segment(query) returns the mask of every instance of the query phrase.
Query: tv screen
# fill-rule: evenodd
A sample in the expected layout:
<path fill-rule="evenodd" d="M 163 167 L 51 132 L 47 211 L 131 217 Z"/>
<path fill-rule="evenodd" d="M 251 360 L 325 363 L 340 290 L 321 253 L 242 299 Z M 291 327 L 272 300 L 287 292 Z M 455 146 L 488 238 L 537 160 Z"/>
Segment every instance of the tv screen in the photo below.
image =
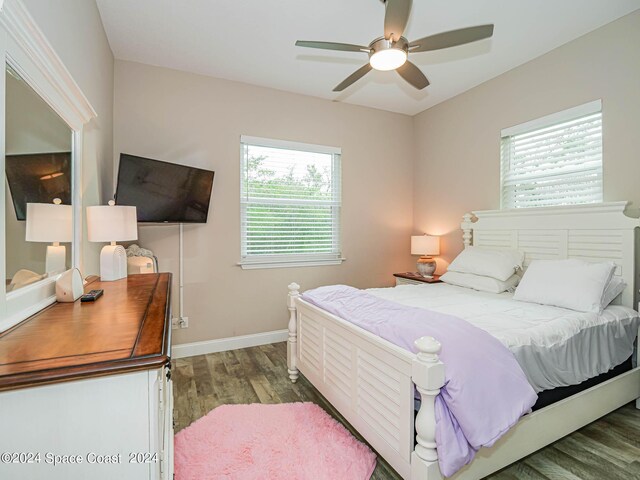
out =
<path fill-rule="evenodd" d="M 71 152 L 60 152 L 58 153 L 49 153 L 6 155 L 5 160 L 6 176 L 16 215 L 17 220 L 22 221 L 26 220 L 26 203 L 50 203 L 56 198 L 60 198 L 63 204 L 68 205 L 72 203 L 71 192 Z"/>
<path fill-rule="evenodd" d="M 120 205 L 136 206 L 137 210 L 137 222 L 166 223 L 206 223 L 207 219 L 214 176 L 213 171 L 190 167 L 172 163 L 140 157 L 122 153 L 120 157 L 116 194 L 116 203 Z"/>

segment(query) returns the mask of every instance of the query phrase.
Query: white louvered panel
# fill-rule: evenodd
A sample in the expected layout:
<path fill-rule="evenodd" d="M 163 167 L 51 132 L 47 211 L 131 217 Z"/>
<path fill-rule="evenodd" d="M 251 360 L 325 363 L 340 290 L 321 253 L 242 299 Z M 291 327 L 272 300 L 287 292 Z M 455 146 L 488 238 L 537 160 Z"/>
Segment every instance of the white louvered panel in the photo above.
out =
<path fill-rule="evenodd" d="M 389 386 L 372 374 L 370 370 L 364 369 L 360 371 L 360 379 L 367 384 L 367 388 L 374 390 L 379 395 L 387 396 L 389 400 L 393 402 L 399 406 L 398 396 L 396 394 L 393 390 L 389 390 Z"/>
<path fill-rule="evenodd" d="M 399 403 L 390 398 L 382 392 L 374 387 L 366 381 L 367 385 L 362 385 L 362 387 L 359 391 L 359 400 L 363 400 L 373 405 L 374 409 L 395 425 L 400 421 L 399 408 Z M 386 397 L 384 398 L 381 402 L 381 397 Z"/>
<path fill-rule="evenodd" d="M 582 259 L 591 262 L 600 262 L 613 261 L 616 265 L 615 275 L 623 275 L 624 239 L 624 233 L 620 231 L 605 231 L 573 230 L 569 232 L 569 257 Z"/>
<path fill-rule="evenodd" d="M 537 230 L 525 230 L 519 232 L 519 240 L 517 249 L 525 253 L 524 265 L 525 269 L 533 260 L 555 259 L 560 258 L 564 250 L 565 235 L 561 231 Z"/>
<path fill-rule="evenodd" d="M 403 413 L 398 401 L 401 396 L 401 385 L 397 371 L 368 353 L 358 349 L 357 356 L 358 382 L 357 389 L 357 410 L 367 424 L 386 440 L 395 450 L 400 448 L 400 439 L 403 435 L 401 418 L 403 418 Z"/>
<path fill-rule="evenodd" d="M 401 434 L 397 427 L 397 423 L 394 423 L 380 411 L 380 403 L 365 393 L 359 397 L 360 411 L 363 412 L 363 418 L 369 425 L 376 429 L 390 446 L 396 450 L 400 449 L 400 440 Z"/>
<path fill-rule="evenodd" d="M 322 332 L 320 327 L 313 323 L 307 317 L 302 316 L 300 320 L 300 326 L 298 340 L 300 343 L 300 361 L 305 363 L 307 367 L 311 369 L 315 375 L 320 375 L 321 371 L 322 359 L 321 349 L 322 341 Z"/>
<path fill-rule="evenodd" d="M 302 333 L 303 340 L 305 344 L 304 347 L 310 351 L 313 355 L 314 360 L 321 358 L 321 348 L 320 346 L 321 338 L 314 336 L 316 335 L 308 331 Z"/>
<path fill-rule="evenodd" d="M 327 331 L 326 334 L 327 346 L 329 346 L 336 351 L 340 353 L 345 364 L 350 366 L 351 362 L 351 350 L 352 346 L 340 336 L 331 331 Z"/>
<path fill-rule="evenodd" d="M 344 396 L 344 400 L 350 402 L 352 395 L 352 382 L 351 378 L 352 374 L 351 370 L 352 358 L 352 347 L 337 335 L 330 331 L 325 331 L 325 365 L 324 376 L 327 383 L 337 388 Z"/>
<path fill-rule="evenodd" d="M 330 356 L 325 356 L 325 367 L 324 374 L 325 382 L 339 390 L 344 398 L 342 399 L 348 402 L 351 398 L 351 388 L 348 376 L 349 372 L 345 372 L 342 366 L 336 363 Z"/>
<path fill-rule="evenodd" d="M 401 445 L 399 439 L 401 437 L 401 433 L 397 427 L 393 425 L 374 409 L 375 408 L 360 397 L 358 409 L 359 414 L 369 427 L 373 429 L 380 437 L 384 438 L 384 441 L 396 451 L 400 450 Z"/>
<path fill-rule="evenodd" d="M 512 244 L 512 231 L 496 231 L 498 230 L 486 231 L 478 230 L 474 232 L 474 245 L 481 246 L 487 248 L 501 249 L 502 248 L 511 248 Z"/>
<path fill-rule="evenodd" d="M 572 245 L 571 244 L 569 251 L 569 256 L 572 258 L 578 258 L 593 259 L 594 261 L 598 261 L 615 260 L 619 259 L 623 256 L 620 251 L 603 249 L 592 248 L 578 248 Z"/>
<path fill-rule="evenodd" d="M 395 370 L 366 352 L 358 351 L 358 363 L 359 375 L 366 378 L 367 374 L 372 374 L 372 376 L 384 385 L 390 392 L 394 396 L 400 392 L 401 386 Z"/>

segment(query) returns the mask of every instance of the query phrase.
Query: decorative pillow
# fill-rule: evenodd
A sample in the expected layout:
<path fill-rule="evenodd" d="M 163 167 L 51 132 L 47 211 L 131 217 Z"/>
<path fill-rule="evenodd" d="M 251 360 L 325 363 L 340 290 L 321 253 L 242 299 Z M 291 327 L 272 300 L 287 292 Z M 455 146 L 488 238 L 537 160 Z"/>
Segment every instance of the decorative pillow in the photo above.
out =
<path fill-rule="evenodd" d="M 627 284 L 621 277 L 617 276 L 612 276 L 611 280 L 607 286 L 604 292 L 601 306 L 601 310 L 603 310 L 617 297 L 623 292 L 627 285 Z"/>
<path fill-rule="evenodd" d="M 444 282 L 453 285 L 469 288 L 480 291 L 492 293 L 501 293 L 512 289 L 516 287 L 520 281 L 520 277 L 515 274 L 505 281 L 501 281 L 491 277 L 484 276 L 468 273 L 454 272 L 448 271 L 439 278 Z"/>
<path fill-rule="evenodd" d="M 448 267 L 448 271 L 464 273 L 468 273 L 490 277 L 503 281 L 508 280 L 515 272 L 518 268 L 522 268 L 524 257 L 524 253 L 511 249 L 507 249 L 499 251 L 473 246 L 469 246 L 462 251 L 453 261 Z"/>
<path fill-rule="evenodd" d="M 604 292 L 612 277 L 615 267 L 614 262 L 590 263 L 576 259 L 567 259 L 565 260 L 535 260 L 530 264 L 518 286 L 513 298 L 522 301 L 555 306 L 583 312 L 601 312 Z"/>

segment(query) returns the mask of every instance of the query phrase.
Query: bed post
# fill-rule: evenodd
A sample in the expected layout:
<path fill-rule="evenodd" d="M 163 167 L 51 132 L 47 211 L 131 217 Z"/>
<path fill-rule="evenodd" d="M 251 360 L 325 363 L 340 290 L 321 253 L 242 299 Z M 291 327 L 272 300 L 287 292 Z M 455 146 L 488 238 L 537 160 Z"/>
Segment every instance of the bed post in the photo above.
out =
<path fill-rule="evenodd" d="M 288 285 L 289 290 L 287 303 L 290 314 L 288 326 L 287 359 L 288 372 L 290 380 L 294 383 L 297 381 L 299 373 L 297 367 L 297 314 L 295 300 L 300 296 L 299 292 L 300 286 L 294 282 Z"/>
<path fill-rule="evenodd" d="M 421 405 L 415 420 L 416 440 L 417 444 L 411 456 L 411 480 L 439 480 L 443 478 L 439 469 L 435 438 L 436 423 L 435 412 L 435 399 L 444 383 L 444 365 L 439 359 L 438 355 L 441 349 L 441 345 L 434 337 L 425 336 L 413 342 L 419 351 L 412 365 L 412 379 L 416 386 L 421 398 Z"/>
<path fill-rule="evenodd" d="M 470 213 L 466 213 L 468 214 L 463 215 L 463 222 L 461 223 L 461 227 L 463 231 L 463 236 L 464 248 L 470 247 L 472 240 L 472 236 L 473 224 L 472 219 L 473 215 Z"/>

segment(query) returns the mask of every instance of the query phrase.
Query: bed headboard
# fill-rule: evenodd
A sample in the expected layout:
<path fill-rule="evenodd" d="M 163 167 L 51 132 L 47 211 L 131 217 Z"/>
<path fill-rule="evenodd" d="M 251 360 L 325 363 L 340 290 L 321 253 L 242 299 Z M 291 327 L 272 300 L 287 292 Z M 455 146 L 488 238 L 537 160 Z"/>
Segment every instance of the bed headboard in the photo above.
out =
<path fill-rule="evenodd" d="M 525 267 L 534 259 L 552 259 L 577 258 L 589 261 L 614 261 L 617 266 L 615 273 L 623 278 L 628 285 L 621 297 L 621 303 L 626 306 L 637 309 L 637 293 L 640 282 L 638 278 L 639 269 L 636 257 L 638 242 L 637 230 L 640 224 L 638 219 L 624 214 L 629 202 L 612 202 L 587 205 L 504 210 L 478 211 L 464 215 L 462 224 L 464 247 L 472 245 L 495 249 L 512 248 L 525 252 Z"/>

